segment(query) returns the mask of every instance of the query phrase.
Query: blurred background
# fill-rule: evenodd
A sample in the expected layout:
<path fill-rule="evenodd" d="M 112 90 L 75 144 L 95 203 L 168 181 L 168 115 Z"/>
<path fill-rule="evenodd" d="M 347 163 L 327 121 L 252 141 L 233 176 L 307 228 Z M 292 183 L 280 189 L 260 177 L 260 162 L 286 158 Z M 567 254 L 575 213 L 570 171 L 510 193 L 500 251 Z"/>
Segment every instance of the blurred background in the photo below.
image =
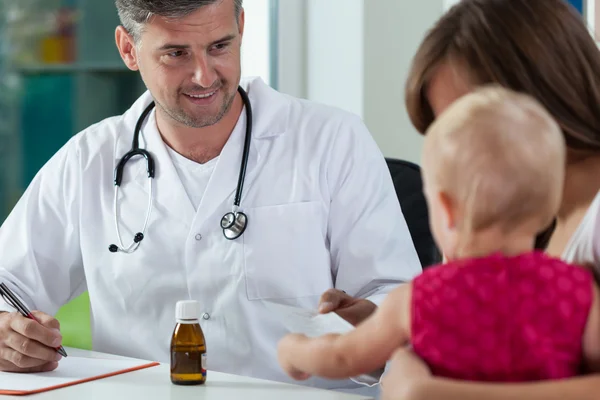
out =
<path fill-rule="evenodd" d="M 108 117 L 123 113 L 145 89 L 138 73 L 129 71 L 121 60 L 114 41 L 114 31 L 119 21 L 113 0 L 0 0 L 0 223 L 3 221 L 38 170 L 70 137 L 88 126 Z M 248 23 L 243 61 L 245 74 L 262 76 L 265 81 L 271 83 L 273 57 L 270 50 L 276 45 L 274 41 L 277 21 L 277 3 L 269 0 L 249 0 L 246 8 Z"/>

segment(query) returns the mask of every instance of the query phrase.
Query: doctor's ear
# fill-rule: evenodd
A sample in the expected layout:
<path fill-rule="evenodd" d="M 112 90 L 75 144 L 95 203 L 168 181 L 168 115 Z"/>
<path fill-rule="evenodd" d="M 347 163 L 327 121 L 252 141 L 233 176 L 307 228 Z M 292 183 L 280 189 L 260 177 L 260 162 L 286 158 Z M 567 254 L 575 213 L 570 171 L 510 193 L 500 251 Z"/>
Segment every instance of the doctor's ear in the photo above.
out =
<path fill-rule="evenodd" d="M 133 71 L 137 71 L 139 69 L 137 55 L 137 50 L 135 44 L 134 39 L 127 31 L 123 26 L 117 26 L 115 33 L 116 46 L 117 45 L 119 52 L 124 62 L 129 69 Z"/>
<path fill-rule="evenodd" d="M 245 11 L 242 7 L 240 14 L 238 18 L 238 23 L 239 33 L 242 38 L 243 38 L 245 25 Z"/>

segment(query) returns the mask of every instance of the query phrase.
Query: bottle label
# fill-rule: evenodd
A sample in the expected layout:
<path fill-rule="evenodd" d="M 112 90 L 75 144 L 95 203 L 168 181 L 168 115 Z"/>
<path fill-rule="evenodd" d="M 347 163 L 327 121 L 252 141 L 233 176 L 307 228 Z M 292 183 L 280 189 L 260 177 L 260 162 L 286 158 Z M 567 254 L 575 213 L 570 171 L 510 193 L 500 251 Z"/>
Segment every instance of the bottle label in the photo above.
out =
<path fill-rule="evenodd" d="M 201 356 L 201 366 L 202 370 L 206 370 L 206 353 L 203 353 Z"/>

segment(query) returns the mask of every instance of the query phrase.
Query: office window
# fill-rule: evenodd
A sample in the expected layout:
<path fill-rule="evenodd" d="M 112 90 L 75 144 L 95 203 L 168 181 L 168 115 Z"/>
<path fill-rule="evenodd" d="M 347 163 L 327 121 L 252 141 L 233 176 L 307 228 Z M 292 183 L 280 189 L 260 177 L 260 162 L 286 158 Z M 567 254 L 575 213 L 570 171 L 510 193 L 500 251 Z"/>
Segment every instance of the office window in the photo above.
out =
<path fill-rule="evenodd" d="M 569 3 L 582 14 L 584 13 L 584 0 L 568 0 Z"/>
<path fill-rule="evenodd" d="M 245 30 L 242 49 L 242 76 L 260 76 L 269 85 L 276 87 L 276 62 L 274 62 L 277 56 L 275 46 L 272 45 L 276 42 L 275 38 L 277 34 L 275 13 L 277 8 L 277 0 L 245 0 L 244 7 L 246 16 L 245 21 Z"/>

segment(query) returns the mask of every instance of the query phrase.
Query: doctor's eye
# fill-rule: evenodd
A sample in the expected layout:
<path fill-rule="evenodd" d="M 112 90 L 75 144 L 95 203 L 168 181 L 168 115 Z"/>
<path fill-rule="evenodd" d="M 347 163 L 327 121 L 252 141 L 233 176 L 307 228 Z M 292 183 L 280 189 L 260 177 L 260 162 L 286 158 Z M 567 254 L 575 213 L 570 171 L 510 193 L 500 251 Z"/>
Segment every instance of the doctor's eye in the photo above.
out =
<path fill-rule="evenodd" d="M 185 51 L 183 50 L 177 50 L 172 52 L 171 52 L 167 54 L 169 57 L 174 58 L 178 58 L 183 56 L 184 54 L 185 56 Z"/>
<path fill-rule="evenodd" d="M 230 44 L 230 42 L 221 42 L 223 43 L 218 43 L 214 45 L 210 48 L 210 51 L 214 53 L 221 53 L 225 51 L 229 48 Z"/>

